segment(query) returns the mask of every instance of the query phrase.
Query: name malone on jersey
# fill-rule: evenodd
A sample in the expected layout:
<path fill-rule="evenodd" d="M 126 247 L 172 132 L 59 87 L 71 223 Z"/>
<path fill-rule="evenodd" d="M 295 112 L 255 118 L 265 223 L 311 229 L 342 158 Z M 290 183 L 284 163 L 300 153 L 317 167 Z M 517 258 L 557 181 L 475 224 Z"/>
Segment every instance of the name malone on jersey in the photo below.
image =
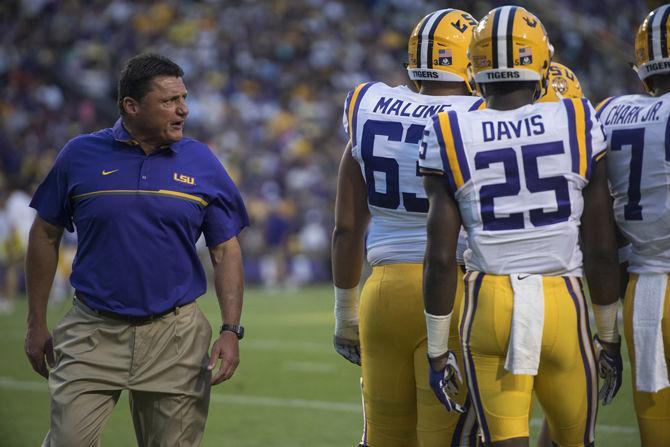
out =
<path fill-rule="evenodd" d="M 496 121 L 498 122 L 486 121 L 482 122 L 483 141 L 488 142 L 497 140 L 519 138 L 523 136 L 528 137 L 537 135 L 541 135 L 545 133 L 545 127 L 542 121 L 542 116 L 538 114 L 516 121 Z"/>
<path fill-rule="evenodd" d="M 451 104 L 435 104 L 431 105 L 421 104 L 418 105 L 408 101 L 405 101 L 391 97 L 387 98 L 382 95 L 373 110 L 373 113 L 378 113 L 397 116 L 420 118 L 426 119 L 451 107 Z"/>

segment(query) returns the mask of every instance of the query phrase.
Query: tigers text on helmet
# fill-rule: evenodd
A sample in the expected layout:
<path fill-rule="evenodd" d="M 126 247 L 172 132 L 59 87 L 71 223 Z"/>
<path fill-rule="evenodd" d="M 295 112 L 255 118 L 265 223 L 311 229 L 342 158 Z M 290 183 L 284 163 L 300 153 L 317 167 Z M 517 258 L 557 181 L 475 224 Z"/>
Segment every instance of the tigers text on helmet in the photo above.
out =
<path fill-rule="evenodd" d="M 552 54 L 551 47 L 544 27 L 537 17 L 521 7 L 513 6 L 504 6 L 492 10 L 481 20 L 475 29 L 469 51 L 469 55 L 476 85 L 494 82 L 529 81 L 537 81 L 543 88 Z"/>
<path fill-rule="evenodd" d="M 669 43 L 667 38 L 670 25 L 669 21 L 670 11 L 670 5 L 664 5 L 649 13 L 639 28 L 635 40 L 635 56 L 638 76 L 649 93 L 650 87 L 647 78 L 652 75 L 670 73 L 670 58 Z"/>
<path fill-rule="evenodd" d="M 540 98 L 538 102 L 555 102 L 565 98 L 583 98 L 583 92 L 578 79 L 574 72 L 567 67 L 557 62 L 551 62 L 548 73 L 547 88 L 545 94 Z"/>
<path fill-rule="evenodd" d="M 477 21 L 468 13 L 461 10 L 451 9 L 442 9 L 426 15 L 415 27 L 410 36 L 408 46 L 408 54 L 409 60 L 407 68 L 410 79 L 416 81 L 437 81 L 466 82 L 468 89 L 472 90 L 468 73 L 469 60 L 466 54 L 471 41 L 473 29 L 477 25 Z"/>

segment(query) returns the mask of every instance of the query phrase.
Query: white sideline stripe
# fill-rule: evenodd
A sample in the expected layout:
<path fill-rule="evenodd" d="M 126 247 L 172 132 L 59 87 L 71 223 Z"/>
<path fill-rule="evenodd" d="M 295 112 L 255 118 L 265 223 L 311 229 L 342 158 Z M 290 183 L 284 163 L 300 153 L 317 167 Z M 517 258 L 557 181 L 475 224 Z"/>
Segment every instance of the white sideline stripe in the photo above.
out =
<path fill-rule="evenodd" d="M 0 388 L 6 388 L 14 390 L 27 391 L 44 391 L 48 392 L 48 385 L 46 379 L 40 382 L 32 381 L 21 381 L 9 378 L 4 377 L 0 377 Z"/>
<path fill-rule="evenodd" d="M 222 403 L 234 403 L 244 405 L 248 405 L 270 407 L 279 407 L 284 408 L 288 407 L 304 409 L 360 413 L 362 406 L 354 404 L 322 401 L 298 399 L 273 398 L 265 397 L 238 395 L 227 395 L 211 394 L 211 401 Z"/>
<path fill-rule="evenodd" d="M 276 398 L 242 395 L 222 395 L 213 393 L 210 398 L 212 402 L 221 403 L 227 403 L 267 407 L 295 408 L 317 410 L 360 413 L 362 405 L 337 402 L 332 402 L 315 400 Z M 14 390 L 46 392 L 48 389 L 46 381 L 39 382 L 33 381 L 25 381 L 17 380 L 5 377 L 0 377 L 0 388 L 5 388 Z M 638 430 L 635 427 L 625 426 L 616 426 L 597 424 L 596 431 L 621 434 L 636 435 Z M 534 418 L 530 422 L 530 426 L 539 427 L 542 423 L 542 419 Z"/>
<path fill-rule="evenodd" d="M 212 393 L 210 399 L 212 402 L 221 403 L 227 403 L 267 407 L 295 408 L 316 410 L 361 413 L 361 405 L 348 403 L 314 400 L 283 398 L 275 398 L 258 396 L 240 395 L 224 395 Z M 46 380 L 41 382 L 17 380 L 5 377 L 0 377 L 0 388 L 23 391 L 48 392 L 48 386 Z"/>
<path fill-rule="evenodd" d="M 316 373 L 328 373 L 334 371 L 335 367 L 331 363 L 315 362 L 288 362 L 283 365 L 283 369 L 289 371 L 299 372 Z"/>
<path fill-rule="evenodd" d="M 259 350 L 286 351 L 291 351 L 310 352 L 314 353 L 319 352 L 335 352 L 329 340 L 322 343 L 320 342 L 292 342 L 266 339 L 245 339 L 244 349 Z"/>

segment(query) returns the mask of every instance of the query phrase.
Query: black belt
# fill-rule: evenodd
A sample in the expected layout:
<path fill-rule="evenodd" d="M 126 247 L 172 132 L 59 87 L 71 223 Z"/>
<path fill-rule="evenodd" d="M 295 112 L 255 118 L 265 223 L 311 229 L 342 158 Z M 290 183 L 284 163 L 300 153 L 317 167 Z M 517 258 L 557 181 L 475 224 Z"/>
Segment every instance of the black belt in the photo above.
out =
<path fill-rule="evenodd" d="M 162 318 L 172 313 L 176 315 L 179 313 L 179 309 L 184 306 L 176 306 L 163 312 L 145 316 L 137 316 L 120 314 L 108 311 L 94 309 L 88 305 L 86 303 L 79 293 L 75 292 L 75 304 L 83 306 L 88 310 L 97 315 L 134 325 L 141 325 L 149 323 Z"/>

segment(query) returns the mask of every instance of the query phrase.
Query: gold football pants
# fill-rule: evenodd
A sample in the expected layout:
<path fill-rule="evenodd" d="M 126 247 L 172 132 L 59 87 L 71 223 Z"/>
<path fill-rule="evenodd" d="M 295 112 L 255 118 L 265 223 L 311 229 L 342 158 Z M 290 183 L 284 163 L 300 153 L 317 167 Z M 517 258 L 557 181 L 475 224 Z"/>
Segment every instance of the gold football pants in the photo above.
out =
<path fill-rule="evenodd" d="M 638 421 L 641 440 L 641 445 L 648 447 L 670 446 L 670 388 L 665 388 L 655 393 L 641 392 L 636 390 L 636 371 L 633 329 L 633 315 L 635 291 L 639 274 L 631 273 L 627 288 L 624 306 L 624 326 L 627 345 L 631 363 L 632 371 L 631 375 L 635 408 Z M 664 312 L 662 320 L 662 329 L 666 363 L 670 366 L 670 286 L 665 290 L 665 299 Z"/>
<path fill-rule="evenodd" d="M 475 433 L 475 416 L 472 411 L 463 415 L 447 412 L 434 395 L 428 383 L 427 341 L 422 292 L 422 264 L 391 264 L 375 266 L 362 291 L 360 310 L 360 335 L 362 359 L 363 391 L 366 429 L 364 435 L 365 445 L 372 447 L 425 447 L 474 445 Z M 458 337 L 458 318 L 453 318 L 450 334 L 449 347 L 458 352 L 460 344 Z M 460 271 L 453 316 L 459 315 L 463 291 Z M 464 385 L 459 397 L 464 404 L 467 392 Z"/>
<path fill-rule="evenodd" d="M 551 439 L 560 446 L 584 446 L 593 442 L 597 403 L 597 380 L 593 347 L 590 333 L 587 308 L 578 278 L 565 277 L 543 277 L 545 312 L 540 362 L 537 376 L 515 375 L 504 369 L 508 346 L 513 308 L 513 292 L 509 276 L 490 275 L 479 272 L 469 272 L 465 278 L 465 296 L 460 328 L 463 346 L 464 373 L 485 441 L 488 443 L 529 436 L 529 415 L 533 390 L 541 404 L 548 422 Z"/>

